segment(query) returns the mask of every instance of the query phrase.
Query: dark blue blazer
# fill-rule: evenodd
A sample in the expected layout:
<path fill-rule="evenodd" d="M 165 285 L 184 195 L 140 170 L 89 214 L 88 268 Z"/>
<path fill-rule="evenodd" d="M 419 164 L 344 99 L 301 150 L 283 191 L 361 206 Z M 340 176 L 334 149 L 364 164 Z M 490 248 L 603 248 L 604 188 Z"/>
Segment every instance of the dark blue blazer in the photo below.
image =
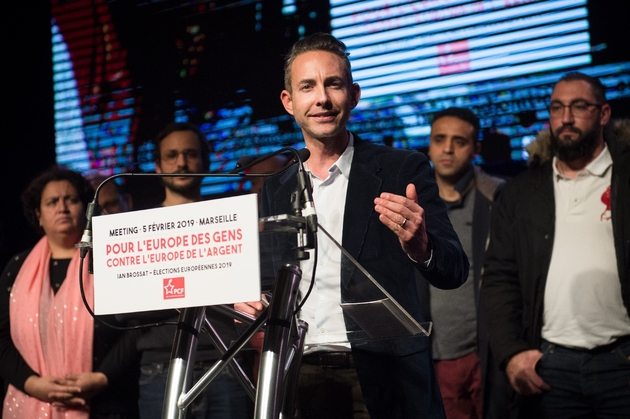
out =
<path fill-rule="evenodd" d="M 354 152 L 345 204 L 342 245 L 418 322 L 429 320 L 418 298 L 413 269 L 420 269 L 424 277 L 435 286 L 444 289 L 456 288 L 466 281 L 468 273 L 468 260 L 450 223 L 427 159 L 423 154 L 376 145 L 363 141 L 354 135 Z M 356 367 L 364 397 L 372 418 L 443 418 L 443 410 L 431 360 L 429 339 L 425 337 L 412 337 L 357 343 L 352 345 Z M 410 182 L 416 186 L 419 204 L 425 211 L 427 231 L 433 250 L 433 258 L 428 268 L 412 262 L 403 251 L 396 235 L 378 220 L 379 215 L 374 209 L 374 199 L 384 191 L 405 196 L 406 187 Z M 291 195 L 297 187 L 296 167 L 282 174 L 269 178 L 264 184 L 261 214 L 266 215 L 292 213 Z M 342 259 L 341 286 L 343 302 L 345 292 L 355 286 L 359 271 Z"/>

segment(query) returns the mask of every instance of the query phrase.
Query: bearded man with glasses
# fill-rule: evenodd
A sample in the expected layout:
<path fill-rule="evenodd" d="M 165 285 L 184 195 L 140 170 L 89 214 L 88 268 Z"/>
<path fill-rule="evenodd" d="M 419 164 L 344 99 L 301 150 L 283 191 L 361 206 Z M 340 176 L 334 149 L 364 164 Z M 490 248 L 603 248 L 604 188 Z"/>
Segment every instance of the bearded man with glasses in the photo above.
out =
<path fill-rule="evenodd" d="M 610 116 L 610 108 L 603 98 L 599 98 L 603 103 L 591 103 L 581 99 L 577 99 L 566 105 L 558 100 L 554 100 L 549 107 L 550 120 L 557 124 L 551 130 L 552 145 L 557 155 L 559 162 L 569 162 L 580 161 L 594 152 L 598 147 L 602 147 L 599 136 L 601 125 L 599 118 L 592 118 L 594 114 L 604 113 Z M 572 139 L 571 133 L 575 134 L 578 138 Z"/>
<path fill-rule="evenodd" d="M 630 418 L 630 145 L 619 139 L 607 128 L 612 111 L 605 97 L 606 88 L 598 79 L 581 73 L 568 73 L 553 88 L 549 108 L 549 131 L 529 146 L 530 165 L 527 171 L 515 178 L 505 186 L 494 214 L 491 236 L 485 262 L 481 294 L 489 323 L 491 350 L 505 370 L 518 400 L 520 417 L 553 418 Z"/>

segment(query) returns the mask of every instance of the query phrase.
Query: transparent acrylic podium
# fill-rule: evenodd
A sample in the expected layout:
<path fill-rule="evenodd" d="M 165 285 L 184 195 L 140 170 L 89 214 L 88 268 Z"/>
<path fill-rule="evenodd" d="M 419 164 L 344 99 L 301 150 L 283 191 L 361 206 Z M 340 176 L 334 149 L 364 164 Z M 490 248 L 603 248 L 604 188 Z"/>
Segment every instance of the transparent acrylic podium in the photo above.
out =
<path fill-rule="evenodd" d="M 230 306 L 211 306 L 207 308 L 233 317 L 248 326 L 240 337 L 228 347 L 218 335 L 205 315 L 205 308 L 182 309 L 173 346 L 163 410 L 162 419 L 186 418 L 186 411 L 194 399 L 224 368 L 228 367 L 255 403 L 254 419 L 294 418 L 295 393 L 308 325 L 300 319 L 296 309 L 302 298 L 300 283 L 302 279 L 310 281 L 312 272 L 301 272 L 299 260 L 304 254 L 303 247 L 309 241 L 304 218 L 291 215 L 280 215 L 260 219 L 260 243 L 262 282 L 272 287 L 269 305 L 257 319 L 235 311 Z M 376 280 L 320 226 L 319 240 L 330 240 L 342 252 L 341 261 L 342 276 L 348 279 L 341 288 L 340 306 L 345 322 L 344 330 L 328 330 L 328 343 L 347 343 L 416 336 L 430 336 L 431 323 L 419 323 L 401 307 Z M 223 355 L 197 383 L 191 383 L 198 332 L 206 332 Z M 249 379 L 234 358 L 260 330 L 265 330 L 256 387 Z"/>

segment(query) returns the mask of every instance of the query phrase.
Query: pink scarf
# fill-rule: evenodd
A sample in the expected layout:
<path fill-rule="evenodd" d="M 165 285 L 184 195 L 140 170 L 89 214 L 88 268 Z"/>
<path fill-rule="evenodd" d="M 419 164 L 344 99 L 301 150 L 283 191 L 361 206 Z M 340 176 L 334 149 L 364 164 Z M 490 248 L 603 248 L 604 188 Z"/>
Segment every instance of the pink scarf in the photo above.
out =
<path fill-rule="evenodd" d="M 41 376 L 63 377 L 68 374 L 92 371 L 93 336 L 94 327 L 92 318 L 87 311 L 81 298 L 79 284 L 79 267 L 80 259 L 78 249 L 69 265 L 66 278 L 58 291 L 55 295 L 50 284 L 49 267 L 51 252 L 46 237 L 43 237 L 32 250 L 24 262 L 17 276 L 10 295 L 10 321 L 11 335 L 15 346 L 29 366 Z M 60 418 L 86 419 L 90 416 L 87 408 L 60 408 L 39 400 L 9 386 L 4 402 L 2 418 Z M 87 273 L 87 260 L 83 270 L 84 290 L 89 304 L 93 306 L 93 277 Z"/>

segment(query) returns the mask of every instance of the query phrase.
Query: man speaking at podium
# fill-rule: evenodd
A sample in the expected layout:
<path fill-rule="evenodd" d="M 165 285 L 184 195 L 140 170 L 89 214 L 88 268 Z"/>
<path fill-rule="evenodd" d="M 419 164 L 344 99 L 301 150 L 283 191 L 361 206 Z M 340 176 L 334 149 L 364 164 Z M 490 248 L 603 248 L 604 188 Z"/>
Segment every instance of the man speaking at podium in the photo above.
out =
<path fill-rule="evenodd" d="M 296 43 L 288 54 L 285 65 L 285 89 L 281 94 L 282 104 L 300 126 L 310 155 L 305 167 L 313 187 L 313 198 L 320 224 L 333 235 L 418 322 L 426 321 L 415 288 L 414 269 L 418 269 L 434 286 L 445 289 L 456 288 L 466 281 L 468 270 L 467 258 L 450 223 L 426 158 L 419 153 L 393 149 L 368 143 L 346 129 L 351 110 L 356 107 L 360 97 L 360 87 L 353 81 L 345 45 L 329 34 L 314 34 Z M 320 230 L 318 234 L 319 257 L 315 287 L 299 315 L 309 325 L 297 396 L 297 418 L 444 418 L 444 412 L 430 354 L 430 343 L 427 337 L 402 338 L 340 345 L 326 343 L 326 331 L 340 324 L 344 328 L 344 317 L 339 307 L 341 288 L 350 280 L 341 262 L 348 262 Z M 265 215 L 293 213 L 289 198 L 297 183 L 294 170 L 270 178 L 265 182 L 261 212 Z M 301 262 L 303 276 L 300 288 L 303 297 L 310 281 L 313 259 Z M 258 303 L 236 304 L 237 309 L 256 315 L 263 306 Z"/>

